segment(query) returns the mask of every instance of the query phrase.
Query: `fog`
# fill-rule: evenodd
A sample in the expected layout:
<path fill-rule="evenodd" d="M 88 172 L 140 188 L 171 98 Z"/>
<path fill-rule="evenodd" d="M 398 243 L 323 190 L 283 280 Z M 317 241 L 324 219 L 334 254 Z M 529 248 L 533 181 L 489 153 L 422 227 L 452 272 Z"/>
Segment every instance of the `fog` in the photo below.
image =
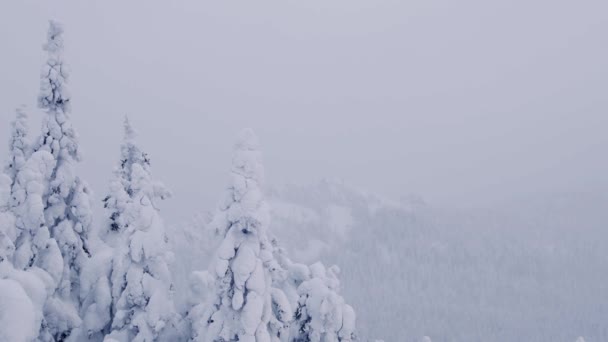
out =
<path fill-rule="evenodd" d="M 0 95 L 0 141 L 7 141 L 8 125 L 18 104 L 29 105 L 33 136 L 37 135 L 42 114 L 35 107 L 47 20 L 53 18 L 65 23 L 68 60 L 72 69 L 73 118 L 85 157 L 80 169 L 100 199 L 105 192 L 111 171 L 118 159 L 123 116 L 129 115 L 152 159 L 154 174 L 172 189 L 175 197 L 162 207 L 168 220 L 177 221 L 214 206 L 226 181 L 234 135 L 241 127 L 253 127 L 262 141 L 268 184 L 307 183 L 332 177 L 394 199 L 415 192 L 430 202 L 453 207 L 478 207 L 499 200 L 557 191 L 595 191 L 608 188 L 608 66 L 607 1 L 430 1 L 336 0 L 223 2 L 191 1 L 112 1 L 4 1 L 0 3 L 1 76 Z"/>

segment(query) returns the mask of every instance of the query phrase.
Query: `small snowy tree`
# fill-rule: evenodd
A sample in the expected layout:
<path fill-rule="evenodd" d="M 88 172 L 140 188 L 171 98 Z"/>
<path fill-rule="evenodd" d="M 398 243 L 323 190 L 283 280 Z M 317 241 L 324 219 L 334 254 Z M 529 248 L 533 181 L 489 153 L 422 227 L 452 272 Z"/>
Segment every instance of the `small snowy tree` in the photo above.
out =
<path fill-rule="evenodd" d="M 14 212 L 14 208 L 20 205 L 22 198 L 16 193 L 21 193 L 16 177 L 25 164 L 29 155 L 29 145 L 26 140 L 27 132 L 27 117 L 23 108 L 16 109 L 16 117 L 11 126 L 11 136 L 9 140 L 9 156 L 4 169 L 4 175 L 0 175 L 0 233 L 3 233 L 3 238 L 6 239 L 5 243 L 11 243 L 13 250 L 17 237 L 17 232 Z M 12 261 L 12 251 L 11 254 L 11 263 Z"/>
<path fill-rule="evenodd" d="M 18 235 L 15 242 L 16 248 L 13 259 L 16 271 L 11 273 L 25 279 L 28 284 L 35 282 L 26 279 L 33 276 L 44 284 L 44 291 L 37 291 L 36 302 L 40 309 L 45 305 L 45 315 L 47 319 L 41 321 L 39 340 L 44 341 L 54 340 L 49 322 L 56 322 L 58 318 L 65 318 L 69 320 L 78 320 L 76 312 L 68 307 L 64 308 L 59 315 L 47 315 L 49 309 L 61 307 L 61 302 L 48 296 L 55 292 L 61 280 L 63 268 L 63 260 L 57 241 L 51 237 L 44 216 L 44 199 L 48 183 L 55 165 L 55 160 L 51 154 L 45 151 L 38 151 L 32 155 L 18 173 L 13 189 L 18 189 L 13 195 L 19 198 L 19 205 L 13 208 Z"/>
<path fill-rule="evenodd" d="M 15 249 L 14 243 L 16 239 L 15 218 L 9 207 L 11 180 L 7 175 L 0 174 L 0 262 L 6 261 L 12 263 L 13 254 Z"/>
<path fill-rule="evenodd" d="M 113 239 L 122 235 L 116 234 L 124 230 L 128 225 L 128 218 L 126 212 L 128 205 L 131 201 L 134 193 L 133 184 L 133 166 L 136 164 L 148 174 L 150 171 L 150 161 L 148 155 L 140 149 L 136 142 L 136 133 L 126 116 L 124 122 L 124 140 L 121 146 L 121 152 L 120 161 L 113 173 L 113 177 L 110 183 L 110 193 L 103 199 L 104 207 L 108 213 L 107 224 L 108 228 L 103 232 L 105 241 L 112 245 L 116 243 Z M 164 199 L 168 195 L 167 191 L 162 191 L 158 193 L 160 199 Z"/>
<path fill-rule="evenodd" d="M 110 277 L 112 265 L 112 255 L 113 249 L 105 247 L 99 247 L 86 264 L 81 273 L 81 297 L 82 307 L 81 312 L 82 324 L 75 334 L 79 341 L 102 341 L 104 336 L 109 333 L 111 320 L 111 309 L 112 303 Z"/>
<path fill-rule="evenodd" d="M 291 310 L 284 295 L 279 289 L 273 288 L 269 267 L 273 262 L 273 251 L 266 232 L 269 222 L 269 212 L 262 193 L 263 173 L 257 139 L 252 131 L 248 129 L 241 133 L 235 147 L 231 172 L 231 183 L 212 223 L 217 233 L 223 237 L 214 260 L 211 275 L 214 279 L 211 293 L 207 302 L 194 308 L 191 315 L 194 340 L 207 342 L 216 341 L 236 341 L 247 342 L 286 341 L 287 335 L 281 335 L 282 330 L 273 328 L 270 323 L 289 321 L 291 317 Z"/>
<path fill-rule="evenodd" d="M 109 220 L 104 239 L 115 249 L 110 277 L 111 289 L 112 317 L 111 332 L 105 339 L 124 342 L 137 341 L 175 340 L 177 332 L 176 326 L 178 317 L 175 311 L 172 296 L 173 287 L 169 267 L 173 255 L 168 251 L 168 241 L 163 223 L 156 205 L 157 200 L 168 198 L 171 193 L 160 183 L 152 181 L 150 173 L 150 161 L 135 142 L 135 133 L 128 121 L 125 121 L 125 140 L 121 149 L 121 158 L 110 187 L 110 195 L 104 199 L 105 206 L 109 213 Z"/>
<path fill-rule="evenodd" d="M 15 184 L 19 190 L 15 195 L 20 199 L 20 205 L 15 208 L 16 220 L 16 226 L 20 232 L 16 240 L 16 252 L 14 258 L 15 268 L 24 269 L 36 266 L 46 270 L 55 280 L 55 286 L 61 281 L 62 269 L 62 258 L 57 243 L 51 236 L 44 217 L 46 186 L 54 169 L 55 159 L 47 151 L 38 151 L 31 156 L 18 174 Z M 51 259 L 44 258 L 52 255 Z"/>
<path fill-rule="evenodd" d="M 296 321 L 292 327 L 291 342 L 350 342 L 355 340 L 355 313 L 352 307 L 346 304 L 343 298 L 338 294 L 339 282 L 337 276 L 339 269 L 335 266 L 326 269 L 320 262 L 310 266 L 310 278 L 302 282 L 298 289 L 300 297 L 296 314 Z"/>
<path fill-rule="evenodd" d="M 15 232 L 15 219 L 13 213 L 9 210 L 10 178 L 6 175 L 0 175 L 0 341 L 50 341 L 51 337 L 43 326 L 43 307 L 46 302 L 48 289 L 52 289 L 54 282 L 49 273 L 35 266 L 28 267 L 26 271 L 14 268 L 13 261 L 15 249 L 12 236 Z M 48 265 L 52 258 L 47 258 L 53 252 L 39 251 L 41 255 L 37 259 L 41 265 Z M 56 256 L 60 256 L 59 251 L 55 248 Z M 53 248 L 47 243 L 45 247 Z M 45 253 L 47 260 L 43 260 Z"/>
<path fill-rule="evenodd" d="M 113 254 L 115 249 L 120 251 L 121 244 L 125 238 L 123 232 L 128 229 L 132 219 L 129 215 L 129 209 L 132 205 L 133 199 L 132 173 L 134 164 L 139 164 L 145 171 L 149 173 L 150 163 L 148 157 L 138 146 L 135 141 L 136 134 L 126 117 L 124 124 L 125 136 L 121 147 L 121 154 L 120 161 L 114 170 L 109 193 L 103 200 L 104 206 L 107 216 L 101 234 L 104 243 L 96 254 L 92 256 L 87 267 L 81 274 L 81 297 L 83 309 L 82 316 L 84 322 L 82 332 L 87 339 L 94 340 L 100 340 L 111 331 L 112 317 L 112 309 L 117 304 L 118 298 L 112 298 L 111 278 L 113 271 Z M 114 275 L 121 274 L 117 270 Z"/>
<path fill-rule="evenodd" d="M 18 173 L 25 163 L 30 154 L 30 148 L 27 139 L 28 128 L 26 110 L 20 107 L 16 111 L 16 117 L 11 126 L 11 135 L 9 141 L 9 156 L 4 169 L 4 173 L 10 178 L 11 188 L 15 182 Z M 11 204 L 14 206 L 19 205 L 19 203 L 18 202 Z"/>
<path fill-rule="evenodd" d="M 46 298 L 46 291 L 44 282 L 35 273 L 45 273 L 38 269 L 27 272 L 13 268 L 13 255 L 15 251 L 14 241 L 15 227 L 15 217 L 9 209 L 10 190 L 11 182 L 9 176 L 0 174 L 0 341 L 32 341 L 38 338 L 42 320 L 42 311 Z"/>
<path fill-rule="evenodd" d="M 33 151 L 49 153 L 52 157 L 54 166 L 43 191 L 44 223 L 39 224 L 47 226 L 51 237 L 55 240 L 61 252 L 62 262 L 61 270 L 52 276 L 59 277 L 57 289 L 47 303 L 45 310 L 46 323 L 55 340 L 61 341 L 69 337 L 73 329 L 81 325 L 77 313 L 80 308 L 80 281 L 79 276 L 85 260 L 89 257 L 88 244 L 88 236 L 92 219 L 89 188 L 75 173 L 74 166 L 80 159 L 77 136 L 70 119 L 71 100 L 67 87 L 69 76 L 68 68 L 63 59 L 63 27 L 58 23 L 51 20 L 44 50 L 49 54 L 41 74 L 40 92 L 38 100 L 39 107 L 46 111 L 41 135 Z"/>

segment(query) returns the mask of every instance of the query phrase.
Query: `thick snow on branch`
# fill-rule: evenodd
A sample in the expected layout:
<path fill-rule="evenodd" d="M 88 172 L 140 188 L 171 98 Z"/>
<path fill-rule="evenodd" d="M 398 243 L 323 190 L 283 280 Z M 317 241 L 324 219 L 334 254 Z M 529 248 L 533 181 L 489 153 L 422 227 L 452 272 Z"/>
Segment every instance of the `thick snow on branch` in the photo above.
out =
<path fill-rule="evenodd" d="M 45 306 L 45 321 L 43 325 L 54 339 L 63 339 L 81 324 L 78 314 L 80 307 L 80 273 L 90 255 L 88 237 L 92 222 L 91 195 L 87 185 L 75 172 L 75 163 L 79 161 L 78 141 L 69 116 L 70 108 L 70 98 L 67 86 L 69 78 L 68 70 L 62 56 L 64 44 L 62 26 L 51 20 L 44 49 L 47 53 L 47 60 L 42 69 L 40 91 L 38 99 L 39 106 L 46 111 L 40 136 L 33 148 L 34 153 L 16 174 L 12 194 L 16 214 L 17 226 L 20 232 L 16 242 L 15 265 L 20 269 L 38 267 L 46 271 L 53 279 L 54 285 L 49 293 L 49 297 Z"/>
<path fill-rule="evenodd" d="M 63 61 L 64 40 L 63 35 L 63 28 L 61 24 L 54 21 L 50 21 L 47 36 L 47 42 L 43 45 L 43 49 L 48 52 L 48 58 L 41 72 L 41 78 L 40 91 L 38 99 L 39 107 L 50 111 L 66 113 L 70 112 L 70 97 L 67 85 L 69 77 L 69 71 L 67 66 Z"/>
<path fill-rule="evenodd" d="M 337 277 L 339 270 L 336 266 L 326 269 L 322 263 L 315 263 L 309 267 L 310 273 L 307 279 L 298 286 L 298 293 L 300 297 L 296 314 L 296 320 L 292 327 L 292 336 L 295 336 L 297 341 L 325 342 L 355 341 L 355 313 L 352 307 L 345 303 L 343 298 L 339 294 L 339 281 Z"/>
<path fill-rule="evenodd" d="M 174 257 L 168 248 L 168 238 L 155 201 L 169 197 L 169 191 L 159 183 L 152 180 L 150 172 L 150 162 L 146 154 L 137 146 L 135 132 L 129 122 L 125 119 L 125 138 L 121 148 L 121 157 L 110 186 L 110 193 L 104 200 L 104 205 L 108 214 L 108 219 L 102 237 L 111 249 L 109 257 L 100 259 L 94 267 L 100 272 L 88 275 L 88 286 L 95 291 L 90 297 L 85 324 L 89 335 L 110 332 L 106 339 L 125 342 L 138 341 L 175 340 L 179 335 L 177 324 L 179 318 L 174 307 L 172 278 L 169 266 Z M 110 268 L 103 265 L 111 257 Z M 111 310 L 111 322 L 107 310 Z"/>
<path fill-rule="evenodd" d="M 251 129 L 247 129 L 240 134 L 235 145 L 231 171 L 231 182 L 212 222 L 214 229 L 223 239 L 216 253 L 211 274 L 215 279 L 213 287 L 206 302 L 194 308 L 191 317 L 193 321 L 193 334 L 196 341 L 238 340 L 243 341 L 272 341 L 268 325 L 272 314 L 271 301 L 271 277 L 265 264 L 273 258 L 266 232 L 269 220 L 268 210 L 262 194 L 263 169 L 256 136 Z"/>
<path fill-rule="evenodd" d="M 4 173 L 11 178 L 11 183 L 15 181 L 18 172 L 22 168 L 30 154 L 29 142 L 27 140 L 28 129 L 26 109 L 20 107 L 16 111 L 16 118 L 11 124 L 11 134 L 9 142 L 9 157 L 4 169 Z"/>

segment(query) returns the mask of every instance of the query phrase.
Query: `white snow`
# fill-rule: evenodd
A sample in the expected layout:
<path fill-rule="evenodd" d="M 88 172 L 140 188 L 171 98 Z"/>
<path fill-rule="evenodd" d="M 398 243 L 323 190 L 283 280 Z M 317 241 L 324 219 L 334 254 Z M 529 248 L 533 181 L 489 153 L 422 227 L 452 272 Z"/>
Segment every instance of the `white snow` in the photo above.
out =
<path fill-rule="evenodd" d="M 394 202 L 347 186 L 344 182 L 324 181 L 312 186 L 289 186 L 266 191 L 259 141 L 251 128 L 241 131 L 234 146 L 228 185 L 213 214 L 203 214 L 187 224 L 166 226 L 160 211 L 161 201 L 173 196 L 166 186 L 152 178 L 150 157 L 140 148 L 133 125 L 126 119 L 118 164 L 112 174 L 101 220 L 93 220 L 93 193 L 78 171 L 81 158 L 78 136 L 71 122 L 70 70 L 65 62 L 63 26 L 51 20 L 44 49 L 47 55 L 41 74 L 38 105 L 44 112 L 41 132 L 31 145 L 28 139 L 27 114 L 20 107 L 10 128 L 8 152 L 0 181 L 0 341 L 95 342 L 159 341 L 354 342 L 384 338 L 388 341 L 454 341 L 569 341 L 580 334 L 592 341 L 606 341 L 605 319 L 608 308 L 605 292 L 608 279 L 605 250 L 608 197 L 603 194 L 558 195 L 501 204 L 500 208 L 451 211 L 426 204 L 419 196 L 406 196 Z"/>
<path fill-rule="evenodd" d="M 0 279 L 0 341 L 33 341 L 38 335 L 40 316 L 36 311 L 37 309 L 27 294 L 19 283 L 11 279 Z"/>

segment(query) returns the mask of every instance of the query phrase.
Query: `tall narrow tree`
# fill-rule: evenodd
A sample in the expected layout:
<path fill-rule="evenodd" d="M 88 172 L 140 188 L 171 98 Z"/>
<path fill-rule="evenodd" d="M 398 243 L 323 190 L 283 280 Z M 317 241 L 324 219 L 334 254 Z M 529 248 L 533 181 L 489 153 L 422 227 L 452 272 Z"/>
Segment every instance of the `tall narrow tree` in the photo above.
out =
<path fill-rule="evenodd" d="M 30 154 L 30 148 L 29 143 L 27 140 L 28 129 L 27 116 L 24 107 L 19 107 L 16 111 L 16 115 L 15 119 L 11 124 L 11 133 L 9 141 L 9 155 L 3 172 L 9 177 L 11 183 L 10 187 L 12 188 L 15 184 L 18 172 L 24 165 Z M 17 198 L 12 198 L 8 203 L 12 206 L 17 206 L 20 204 Z"/>
<path fill-rule="evenodd" d="M 30 154 L 30 146 L 26 139 L 28 131 L 27 116 L 23 107 L 19 107 L 16 111 L 16 115 L 15 119 L 11 124 L 11 131 L 8 148 L 8 157 L 4 169 L 4 175 L 0 175 L 0 186 L 1 190 L 0 201 L 1 205 L 0 210 L 0 226 L 3 226 L 4 239 L 9 239 L 14 248 L 18 236 L 18 232 L 14 213 L 17 207 L 22 203 L 24 191 L 20 189 L 17 180 L 18 173 L 24 166 Z"/>
<path fill-rule="evenodd" d="M 173 340 L 177 338 L 177 316 L 172 297 L 173 286 L 169 266 L 172 256 L 168 249 L 168 240 L 163 223 L 156 205 L 158 201 L 169 197 L 170 193 L 161 183 L 153 181 L 150 172 L 150 160 L 135 142 L 135 132 L 126 119 L 125 124 L 125 140 L 121 148 L 121 160 L 114 173 L 110 188 L 110 195 L 104 199 L 105 206 L 109 214 L 109 219 L 104 238 L 114 249 L 114 254 L 110 276 L 112 321 L 109 339 L 123 342 L 132 341 L 148 341 Z"/>
<path fill-rule="evenodd" d="M 82 312 L 83 324 L 81 331 L 82 339 L 86 338 L 95 341 L 101 340 L 112 331 L 112 318 L 115 313 L 119 298 L 121 287 L 117 286 L 114 291 L 116 297 L 112 297 L 111 279 L 118 280 L 124 269 L 114 269 L 113 255 L 116 251 L 125 253 L 129 250 L 124 241 L 129 236 L 126 232 L 132 222 L 129 209 L 133 206 L 133 199 L 132 172 L 134 164 L 138 164 L 149 173 L 150 162 L 146 154 L 139 147 L 136 142 L 136 134 L 128 119 L 125 116 L 124 127 L 124 138 L 121 148 L 120 160 L 113 172 L 113 176 L 110 182 L 109 194 L 103 199 L 104 208 L 107 215 L 104 221 L 104 227 L 101 231 L 101 238 L 106 245 L 91 258 L 87 268 L 81 274 L 81 290 L 83 306 Z M 114 263 L 122 265 L 122 259 L 129 256 L 121 254 Z"/>
<path fill-rule="evenodd" d="M 10 195 L 11 179 L 6 175 L 0 173 L 0 262 L 10 262 L 12 265 L 12 259 L 15 248 L 14 243 L 16 239 L 15 218 L 10 208 L 9 201 L 10 203 Z"/>
<path fill-rule="evenodd" d="M 72 314 L 80 309 L 79 297 L 80 293 L 79 274 L 86 259 L 89 255 L 87 241 L 92 219 L 89 190 L 86 184 L 76 174 L 74 167 L 80 158 L 77 135 L 70 120 L 71 100 L 68 89 L 69 73 L 68 68 L 63 59 L 64 42 L 62 25 L 51 20 L 44 49 L 48 54 L 47 60 L 42 69 L 40 89 L 38 100 L 39 107 L 47 111 L 43 121 L 42 134 L 34 148 L 35 151 L 46 151 L 53 156 L 55 163 L 44 196 L 44 219 L 50 231 L 51 237 L 55 239 L 60 249 L 63 261 L 60 281 L 55 292 L 46 307 L 46 319 L 50 331 L 56 340 L 61 341 L 69 337 L 73 329 L 80 324 L 78 316 Z"/>
<path fill-rule="evenodd" d="M 129 203 L 132 202 L 132 197 L 134 193 L 133 186 L 133 166 L 137 163 L 146 173 L 150 173 L 150 161 L 147 153 L 143 152 L 136 142 L 136 133 L 129 121 L 125 116 L 124 125 L 124 140 L 121 146 L 121 153 L 119 163 L 114 170 L 112 179 L 110 183 L 110 192 L 103 200 L 105 209 L 108 214 L 107 221 L 107 229 L 102 232 L 104 235 L 104 240 L 112 246 L 116 243 L 115 238 L 120 237 L 120 233 L 127 227 L 129 219 L 126 212 Z M 165 199 L 169 194 L 168 190 L 160 193 L 161 199 Z"/>
<path fill-rule="evenodd" d="M 18 236 L 16 240 L 16 250 L 14 254 L 14 266 L 19 270 L 25 270 L 29 273 L 36 274 L 45 284 L 46 290 L 41 300 L 44 305 L 44 316 L 38 340 L 45 342 L 64 339 L 53 336 L 59 326 L 77 326 L 80 322 L 75 308 L 71 305 L 66 305 L 64 300 L 54 294 L 62 280 L 63 272 L 63 258 L 56 240 L 52 238 L 44 216 L 45 200 L 48 189 L 48 183 L 54 169 L 56 160 L 48 151 L 36 151 L 27 161 L 18 174 L 13 188 L 18 190 L 13 194 L 20 199 L 20 204 L 12 209 L 15 214 Z"/>
<path fill-rule="evenodd" d="M 9 176 L 0 173 L 0 341 L 33 341 L 38 339 L 41 326 L 43 306 L 46 298 L 45 285 L 34 272 L 19 270 L 13 267 L 14 240 L 11 236 L 14 232 L 14 216 L 9 205 L 11 182 Z"/>
<path fill-rule="evenodd" d="M 284 340 L 270 325 L 273 321 L 288 320 L 289 313 L 283 317 L 277 317 L 277 312 L 273 312 L 273 298 L 284 298 L 284 295 L 272 294 L 281 290 L 272 288 L 272 281 L 269 266 L 273 261 L 272 247 L 267 236 L 267 229 L 269 222 L 269 212 L 262 193 L 263 173 L 257 139 L 252 130 L 248 129 L 241 133 L 236 144 L 232 162 L 231 181 L 224 198 L 213 221 L 217 233 L 224 237 L 217 252 L 213 265 L 212 274 L 215 283 L 209 302 L 194 309 L 193 322 L 193 336 L 196 341 L 238 341 L 245 342 L 254 341 L 263 342 Z"/>

